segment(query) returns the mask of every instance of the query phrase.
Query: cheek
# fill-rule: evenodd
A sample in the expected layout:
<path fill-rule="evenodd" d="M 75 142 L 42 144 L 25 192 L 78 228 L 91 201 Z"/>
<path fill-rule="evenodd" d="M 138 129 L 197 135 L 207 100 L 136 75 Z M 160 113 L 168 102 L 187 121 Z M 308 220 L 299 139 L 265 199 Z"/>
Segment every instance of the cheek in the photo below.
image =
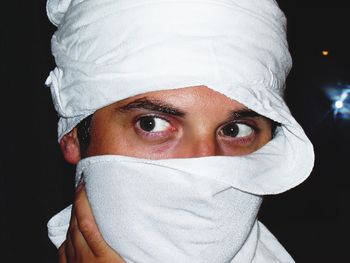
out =
<path fill-rule="evenodd" d="M 87 153 L 88 153 L 88 156 L 91 156 L 109 154 L 120 155 L 123 151 L 123 140 L 124 136 L 117 136 L 123 133 L 123 124 L 117 125 L 108 118 L 107 118 L 101 114 L 94 116 L 91 124 L 90 141 Z"/>
<path fill-rule="evenodd" d="M 244 147 L 240 146 L 224 145 L 220 145 L 220 155 L 227 156 L 241 156 L 249 154 L 257 150 L 257 146 L 256 145 L 252 145 Z"/>
<path fill-rule="evenodd" d="M 229 156 L 241 156 L 250 154 L 258 150 L 271 140 L 271 134 L 270 130 L 266 130 L 264 129 L 263 131 L 257 132 L 255 136 L 239 142 L 225 142 L 225 140 L 219 140 L 220 155 Z"/>

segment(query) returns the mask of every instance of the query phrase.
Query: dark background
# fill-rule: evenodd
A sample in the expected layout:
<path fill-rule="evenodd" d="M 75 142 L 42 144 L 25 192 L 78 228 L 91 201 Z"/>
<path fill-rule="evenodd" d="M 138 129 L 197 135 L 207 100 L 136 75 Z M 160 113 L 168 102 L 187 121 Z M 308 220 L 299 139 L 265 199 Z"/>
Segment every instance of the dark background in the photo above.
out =
<path fill-rule="evenodd" d="M 350 8 L 345 6 L 347 1 L 336 1 L 280 0 L 279 2 L 288 19 L 288 35 L 294 66 L 287 82 L 286 99 L 293 114 L 304 128 L 314 145 L 316 154 L 315 168 L 310 178 L 300 186 L 286 193 L 276 196 L 267 197 L 260 214 L 260 218 L 293 256 L 297 262 L 350 262 L 347 251 L 349 243 L 349 188 L 348 184 L 349 171 L 350 121 L 334 118 L 330 112 L 331 102 L 322 90 L 325 84 L 338 87 L 340 83 L 345 84 L 349 83 L 350 52 L 349 47 L 349 14 Z M 49 90 L 45 87 L 44 82 L 49 72 L 55 66 L 50 51 L 50 39 L 55 29 L 46 18 L 45 1 L 24 1 L 5 1 L 1 4 L 0 29 L 1 58 L 0 129 L 1 148 L 0 153 L 0 227 L 0 262 L 56 262 L 56 250 L 47 237 L 46 224 L 49 218 L 66 206 L 72 201 L 74 167 L 67 165 L 62 158 L 56 138 L 56 129 L 57 117 L 52 105 Z M 325 49 L 329 51 L 329 56 L 325 57 L 320 52 Z"/>

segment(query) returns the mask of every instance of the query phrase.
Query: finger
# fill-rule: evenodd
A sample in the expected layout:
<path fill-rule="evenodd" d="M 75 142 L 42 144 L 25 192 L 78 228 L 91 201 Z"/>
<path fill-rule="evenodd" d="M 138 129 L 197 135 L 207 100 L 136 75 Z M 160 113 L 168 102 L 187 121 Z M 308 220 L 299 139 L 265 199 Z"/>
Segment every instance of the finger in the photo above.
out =
<path fill-rule="evenodd" d="M 65 243 L 64 243 L 59 247 L 58 251 L 58 255 L 59 263 L 67 263 L 67 260 L 65 250 Z"/>
<path fill-rule="evenodd" d="M 67 244 L 67 249 L 68 249 L 70 253 L 68 254 L 73 254 L 76 261 L 77 260 L 82 259 L 87 256 L 93 255 L 93 254 L 84 237 L 81 232 L 77 221 L 76 214 L 76 207 L 75 203 L 72 209 L 72 210 L 69 228 L 68 235 L 69 238 Z M 80 190 L 81 192 L 81 187 L 79 186 L 76 191 L 76 196 Z M 73 253 L 71 253 L 71 248 L 73 251 Z"/>
<path fill-rule="evenodd" d="M 75 258 L 75 250 L 71 236 L 71 234 L 68 234 L 67 237 L 66 241 L 65 248 L 66 257 L 68 262 L 74 262 Z"/>
<path fill-rule="evenodd" d="M 66 240 L 61 247 L 63 246 L 64 247 L 64 251 L 67 262 L 74 262 L 75 254 L 75 249 L 72 240 L 72 235 L 74 235 L 74 228 L 77 228 L 75 227 L 74 226 L 74 219 L 75 217 L 74 210 L 72 207 L 70 220 L 69 227 L 67 233 Z"/>
<path fill-rule="evenodd" d="M 102 256 L 109 252 L 110 249 L 100 233 L 94 218 L 89 204 L 87 198 L 86 193 L 84 187 L 82 190 L 76 193 L 75 200 L 76 209 L 75 211 L 79 228 L 87 243 L 94 255 L 98 256 Z"/>
<path fill-rule="evenodd" d="M 82 187 L 82 189 L 76 192 L 75 199 L 75 214 L 80 231 L 91 250 L 92 253 L 97 257 L 105 258 L 106 257 L 110 260 L 107 262 L 125 263 L 121 256 L 108 245 L 103 238 L 98 228 L 86 195 L 85 187 Z"/>

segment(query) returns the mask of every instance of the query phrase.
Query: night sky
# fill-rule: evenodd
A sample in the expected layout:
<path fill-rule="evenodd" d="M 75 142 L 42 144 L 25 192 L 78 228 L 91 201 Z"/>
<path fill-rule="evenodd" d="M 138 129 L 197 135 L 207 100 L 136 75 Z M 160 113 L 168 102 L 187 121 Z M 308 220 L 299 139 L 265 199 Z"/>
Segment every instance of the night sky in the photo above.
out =
<path fill-rule="evenodd" d="M 315 167 L 310 177 L 300 186 L 280 195 L 266 197 L 260 215 L 261 220 L 281 242 L 297 262 L 348 262 L 349 210 L 350 193 L 348 184 L 350 156 L 350 121 L 334 115 L 332 108 L 332 100 L 325 94 L 325 89 L 331 87 L 340 91 L 350 84 L 349 15 L 350 8 L 345 5 L 346 1 L 310 1 L 282 0 L 278 1 L 288 20 L 288 37 L 294 65 L 287 81 L 286 100 L 293 114 L 314 144 L 316 156 Z M 0 262 L 56 262 L 56 250 L 47 237 L 46 224 L 49 218 L 69 204 L 72 199 L 73 189 L 74 167 L 65 163 L 61 155 L 56 138 L 56 129 L 57 117 L 52 105 L 49 89 L 45 87 L 44 82 L 49 72 L 54 66 L 53 58 L 50 53 L 50 38 L 55 29 L 48 21 L 45 11 L 45 0 L 41 1 L 7 1 L 1 7 L 1 79 L 1 124 L 0 134 L 2 142 L 0 165 L 0 185 L 1 225 Z M 321 55 L 324 50 L 329 51 L 328 56 Z"/>

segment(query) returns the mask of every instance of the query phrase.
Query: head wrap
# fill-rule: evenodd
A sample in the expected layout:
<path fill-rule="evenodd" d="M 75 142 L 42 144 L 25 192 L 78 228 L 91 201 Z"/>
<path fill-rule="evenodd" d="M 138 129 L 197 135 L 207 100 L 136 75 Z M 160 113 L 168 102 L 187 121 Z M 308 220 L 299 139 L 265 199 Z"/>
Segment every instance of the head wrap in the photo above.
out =
<path fill-rule="evenodd" d="M 59 27 L 52 38 L 52 50 L 57 66 L 51 73 L 46 83 L 50 86 L 55 107 L 60 117 L 58 132 L 59 139 L 85 117 L 100 108 L 122 99 L 145 92 L 200 85 L 204 85 L 216 90 L 281 123 L 289 124 L 294 123 L 281 97 L 286 77 L 291 67 L 291 61 L 285 36 L 285 17 L 273 0 L 193 0 L 189 1 L 165 0 L 49 0 L 47 6 L 49 19 Z"/>

